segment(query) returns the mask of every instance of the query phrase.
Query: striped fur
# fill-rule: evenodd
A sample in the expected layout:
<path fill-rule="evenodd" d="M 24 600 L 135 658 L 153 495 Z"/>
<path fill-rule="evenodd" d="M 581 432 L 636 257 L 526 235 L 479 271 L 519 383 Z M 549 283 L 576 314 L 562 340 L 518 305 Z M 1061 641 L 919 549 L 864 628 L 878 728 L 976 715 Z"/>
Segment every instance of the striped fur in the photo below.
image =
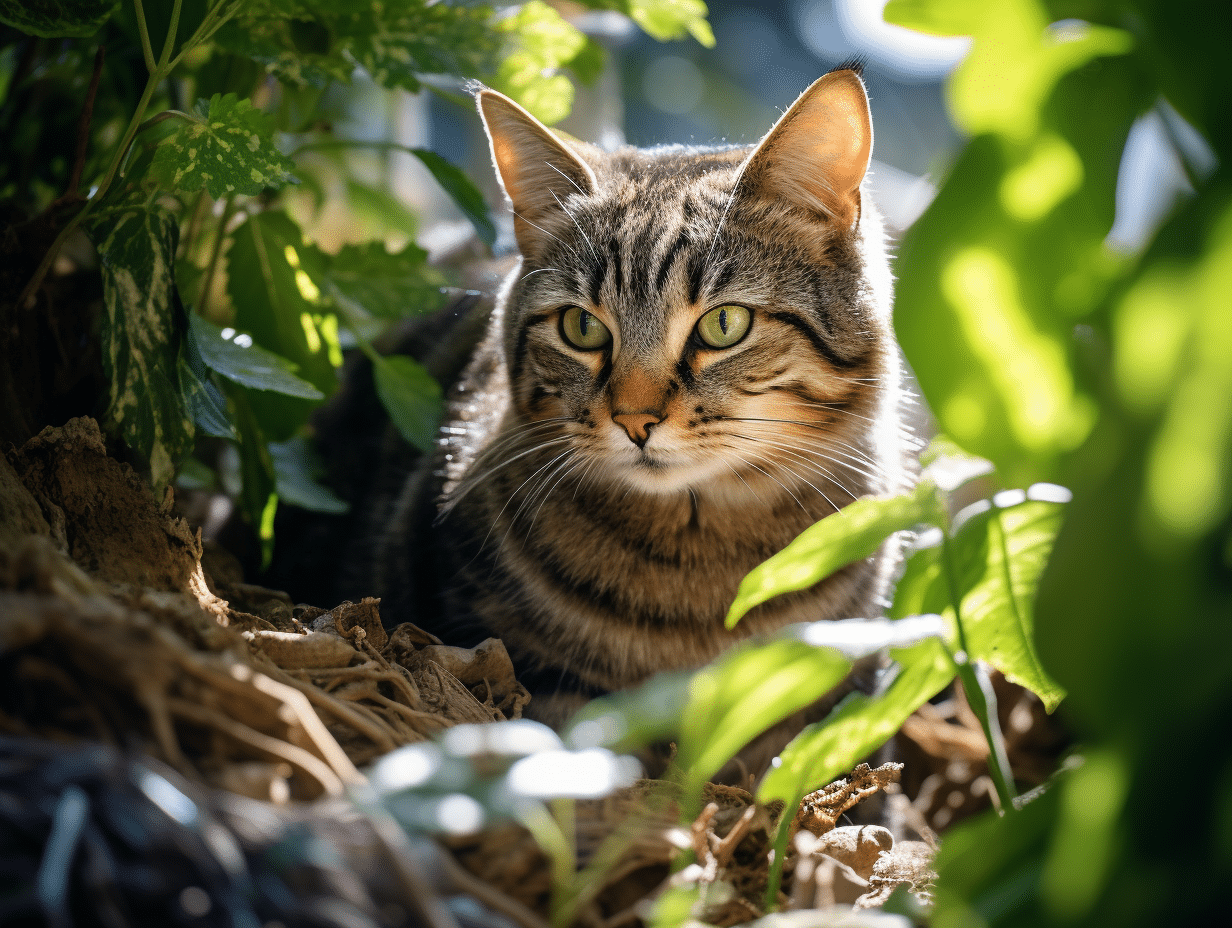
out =
<path fill-rule="evenodd" d="M 864 494 L 896 492 L 909 483 L 900 417 L 900 369 L 891 326 L 891 281 L 880 220 L 860 189 L 872 143 L 863 89 L 855 73 L 840 70 L 815 83 L 756 148 L 621 150 L 611 154 L 577 143 L 564 143 L 498 94 L 479 96 L 499 172 L 513 203 L 522 261 L 501 292 L 487 334 L 452 396 L 434 474 L 407 483 L 376 565 L 386 596 L 396 597 L 412 565 L 406 538 L 422 530 L 425 497 L 441 499 L 430 574 L 440 584 L 432 604 L 460 626 L 502 638 L 520 669 L 543 688 L 593 693 L 629 686 L 660 670 L 700 665 L 738 639 L 798 621 L 878 614 L 897 556 L 890 547 L 798 594 L 773 600 L 750 613 L 733 633 L 723 630 L 723 618 L 744 575 L 814 522 Z M 708 310 L 728 303 L 751 309 L 751 328 L 735 346 L 713 350 L 699 339 L 695 326 Z M 562 337 L 562 312 L 579 306 L 607 325 L 612 337 L 605 350 L 577 351 Z M 651 423 L 636 442 L 614 417 L 622 413 Z"/>

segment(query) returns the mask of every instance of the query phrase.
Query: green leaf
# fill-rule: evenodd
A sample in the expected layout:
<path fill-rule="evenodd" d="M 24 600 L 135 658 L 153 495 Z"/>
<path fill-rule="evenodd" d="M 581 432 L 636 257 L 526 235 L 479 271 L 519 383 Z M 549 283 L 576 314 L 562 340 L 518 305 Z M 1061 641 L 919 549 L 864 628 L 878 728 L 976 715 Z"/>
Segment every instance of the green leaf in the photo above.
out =
<path fill-rule="evenodd" d="M 230 380 L 250 388 L 276 392 L 308 399 L 324 399 L 324 394 L 314 386 L 294 375 L 295 365 L 286 359 L 252 344 L 245 344 L 245 336 L 233 333 L 230 338 L 224 336 L 224 331 L 196 313 L 190 313 L 189 339 L 194 348 L 208 367 Z"/>
<path fill-rule="evenodd" d="M 686 796 L 698 796 L 702 785 L 754 737 L 823 696 L 846 676 L 851 663 L 834 649 L 816 647 L 789 639 L 737 648 L 693 676 L 689 688 L 689 702 L 683 714 L 676 761 L 684 772 Z"/>
<path fill-rule="evenodd" d="M 482 241 L 490 247 L 494 244 L 496 231 L 490 216 L 488 207 L 480 191 L 462 171 L 434 152 L 424 149 L 415 149 L 411 152 L 426 166 L 433 176 L 471 223 Z"/>
<path fill-rule="evenodd" d="M 194 429 L 182 391 L 179 370 L 180 328 L 173 270 L 178 237 L 176 220 L 170 213 L 139 192 L 103 205 L 83 223 L 99 254 L 103 286 L 105 311 L 100 333 L 103 367 L 109 382 L 107 416 L 109 427 L 121 436 L 129 448 L 149 463 L 152 484 L 159 489 L 172 480 L 176 462 L 192 449 Z"/>
<path fill-rule="evenodd" d="M 727 628 L 731 628 L 752 608 L 778 595 L 809 588 L 843 566 L 870 555 L 894 532 L 906 530 L 922 523 L 941 524 L 945 515 L 935 486 L 924 481 L 911 493 L 893 497 L 865 497 L 824 518 L 804 531 L 783 550 L 752 570 L 742 582 L 726 619 Z"/>
<path fill-rule="evenodd" d="M 530 0 L 514 13 L 498 21 L 496 28 L 506 38 L 506 53 L 492 81 L 494 87 L 508 94 L 544 123 L 551 124 L 564 118 L 569 113 L 573 100 L 573 88 L 568 78 L 555 72 L 581 53 L 587 44 L 585 36 L 542 0 Z"/>
<path fill-rule="evenodd" d="M 627 752 L 672 739 L 678 734 L 689 696 L 693 672 L 659 673 L 636 687 L 611 694 L 591 701 L 576 714 L 565 730 L 564 740 L 573 749 L 578 750 L 590 747 L 604 747 L 617 751 Z"/>
<path fill-rule="evenodd" d="M 703 0 L 628 0 L 628 13 L 635 23 L 651 36 L 661 41 L 681 39 L 689 34 L 704 47 L 712 48 L 716 45 L 713 33 L 707 20 L 707 7 Z"/>
<path fill-rule="evenodd" d="M 1036 591 L 1063 519 L 1064 506 L 1054 502 L 1028 501 L 1006 507 L 994 505 L 964 522 L 950 543 L 962 591 L 961 612 L 970 658 L 986 661 L 1009 678 L 1039 695 L 1050 713 L 1066 695 L 1064 689 L 1052 679 L 1039 660 L 1035 645 L 1034 604 Z"/>
<path fill-rule="evenodd" d="M 199 365 L 189 360 L 192 352 L 188 345 L 192 338 L 186 339 L 185 352 L 180 358 L 177 370 L 180 378 L 180 386 L 189 412 L 196 427 L 206 434 L 216 437 L 234 439 L 238 437 L 228 417 L 225 397 L 215 384 L 211 382 L 203 364 Z"/>
<path fill-rule="evenodd" d="M 374 358 L 374 376 L 378 396 L 400 434 L 412 445 L 425 453 L 430 453 L 435 447 L 436 430 L 443 410 L 442 389 L 421 364 L 406 356 L 394 355 Z"/>
<path fill-rule="evenodd" d="M 899 672 L 888 689 L 875 698 L 857 692 L 848 697 L 826 718 L 805 728 L 782 752 L 779 764 L 768 771 L 758 789 L 758 802 L 765 803 L 781 798 L 791 809 L 806 795 L 853 767 L 891 738 L 914 711 L 944 688 L 954 677 L 955 669 L 943 642 L 934 637 L 910 647 L 890 651 L 899 666 Z"/>
<path fill-rule="evenodd" d="M 391 231 L 398 232 L 410 239 L 419 233 L 419 217 L 396 197 L 387 187 L 367 184 L 353 178 L 347 178 L 345 186 L 348 203 L 376 239 Z"/>
<path fill-rule="evenodd" d="M 350 506 L 318 481 L 325 471 L 324 464 L 310 443 L 302 437 L 296 437 L 284 442 L 269 443 L 268 448 L 275 475 L 277 493 L 281 500 L 310 511 L 328 513 L 343 513 L 349 511 Z"/>
<path fill-rule="evenodd" d="M 274 132 L 274 118 L 253 107 L 251 101 L 229 93 L 223 96 L 216 94 L 209 100 L 199 100 L 191 114 L 186 114 L 181 125 L 158 145 L 150 170 L 151 176 L 173 192 L 192 192 L 204 187 L 216 200 L 232 194 L 256 195 L 269 186 L 276 188 L 296 180 L 291 172 L 295 165 L 270 142 Z"/>
<path fill-rule="evenodd" d="M 361 245 L 346 245 L 334 256 L 323 256 L 319 284 L 333 296 L 356 304 L 371 315 L 386 318 L 401 318 L 434 311 L 444 305 L 446 298 L 441 288 L 444 281 L 437 271 L 426 264 L 427 253 L 410 242 L 401 252 L 389 254 L 381 242 L 368 242 Z"/>
<path fill-rule="evenodd" d="M 50 38 L 87 37 L 93 35 L 111 16 L 120 0 L 0 0 L 0 21 L 28 35 Z"/>
<path fill-rule="evenodd" d="M 238 500 L 240 510 L 257 536 L 262 554 L 262 569 L 268 567 L 272 559 L 274 541 L 273 522 L 278 502 L 276 489 L 277 479 L 266 436 L 249 401 L 252 394 L 245 388 L 236 384 L 227 384 L 227 393 L 239 438 L 237 445 L 240 461 L 241 488 Z"/>

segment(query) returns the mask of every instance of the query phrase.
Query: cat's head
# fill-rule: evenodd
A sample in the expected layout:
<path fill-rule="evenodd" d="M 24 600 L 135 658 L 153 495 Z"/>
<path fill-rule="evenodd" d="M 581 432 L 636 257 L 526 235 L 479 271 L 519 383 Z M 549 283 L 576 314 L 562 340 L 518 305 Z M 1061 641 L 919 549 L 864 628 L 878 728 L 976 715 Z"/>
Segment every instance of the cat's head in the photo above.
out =
<path fill-rule="evenodd" d="M 521 423 L 543 423 L 543 434 L 566 435 L 578 472 L 590 480 L 614 480 L 650 493 L 755 493 L 759 484 L 837 486 L 852 496 L 881 489 L 874 475 L 872 430 L 886 399 L 882 384 L 898 375 L 889 321 L 890 285 L 880 221 L 860 190 L 871 156 L 872 134 L 866 91 L 856 72 L 840 69 L 814 82 L 754 148 L 620 150 L 614 153 L 560 138 L 503 95 L 484 90 L 477 97 L 499 176 L 512 203 L 522 264 L 504 297 L 504 341 L 514 406 Z"/>

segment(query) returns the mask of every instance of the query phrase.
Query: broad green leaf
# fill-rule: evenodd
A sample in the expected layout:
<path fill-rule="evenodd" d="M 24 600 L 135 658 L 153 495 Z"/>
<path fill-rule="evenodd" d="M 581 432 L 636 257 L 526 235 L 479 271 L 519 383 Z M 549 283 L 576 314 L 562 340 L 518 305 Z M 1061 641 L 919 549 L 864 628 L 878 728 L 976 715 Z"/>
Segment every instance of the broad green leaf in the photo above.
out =
<path fill-rule="evenodd" d="M 173 270 L 179 231 L 174 216 L 140 192 L 103 204 L 84 224 L 99 253 L 105 310 L 100 334 L 104 372 L 108 379 L 107 424 L 149 465 L 152 483 L 160 489 L 172 479 L 176 462 L 192 449 L 194 427 L 182 393 L 178 362 L 181 336 Z"/>
<path fill-rule="evenodd" d="M 441 387 L 422 366 L 407 356 L 393 355 L 374 359 L 374 377 L 378 396 L 400 434 L 412 445 L 425 453 L 430 453 L 435 447 L 436 430 L 443 410 Z"/>
<path fill-rule="evenodd" d="M 318 481 L 326 469 L 319 456 L 307 440 L 300 436 L 284 442 L 269 443 L 268 448 L 275 475 L 277 493 L 281 500 L 311 511 L 327 513 L 345 513 L 351 507 Z"/>
<path fill-rule="evenodd" d="M 206 366 L 232 381 L 251 388 L 275 392 L 307 399 L 324 399 L 324 394 L 314 386 L 294 375 L 295 364 L 254 344 L 245 344 L 245 336 L 234 334 L 229 338 L 224 336 L 224 331 L 196 313 L 190 313 L 189 339 Z"/>
<path fill-rule="evenodd" d="M 850 669 L 850 662 L 838 652 L 789 639 L 737 648 L 694 675 L 689 687 L 689 702 L 683 715 L 676 761 L 684 772 L 686 796 L 698 795 L 702 785 L 755 736 L 817 700 L 841 681 Z"/>
<path fill-rule="evenodd" d="M 529 0 L 514 13 L 499 20 L 495 28 L 506 38 L 507 50 L 491 83 L 495 88 L 507 93 L 543 122 L 550 124 L 563 119 L 570 111 L 573 100 L 573 88 L 568 78 L 555 72 L 580 53 L 588 43 L 585 36 L 542 0 Z"/>
<path fill-rule="evenodd" d="M 824 518 L 804 531 L 783 550 L 755 568 L 742 582 L 726 619 L 727 628 L 731 628 L 751 609 L 777 595 L 809 588 L 841 567 L 872 554 L 884 540 L 895 532 L 909 529 L 922 523 L 940 524 L 944 516 L 937 490 L 932 484 L 924 482 L 909 494 L 892 497 L 865 497 Z"/>
<path fill-rule="evenodd" d="M 370 242 L 360 245 L 346 245 L 335 256 L 323 256 L 320 283 L 332 296 L 352 302 L 371 315 L 386 318 L 399 318 L 431 312 L 444 305 L 445 296 L 441 288 L 444 283 L 440 273 L 426 264 L 427 253 L 411 243 L 398 253 L 388 253 L 382 242 Z"/>
<path fill-rule="evenodd" d="M 118 5 L 119 0 L 0 0 L 0 21 L 30 35 L 48 38 L 88 37 L 94 34 L 107 20 Z"/>
<path fill-rule="evenodd" d="M 779 764 L 767 772 L 758 789 L 758 802 L 765 803 L 782 798 L 790 809 L 803 797 L 859 763 L 892 737 L 915 710 L 943 689 L 955 677 L 954 665 L 942 641 L 932 638 L 911 647 L 890 651 L 900 668 L 891 686 L 879 696 L 871 697 L 858 693 L 850 695 L 826 718 L 805 728 L 782 752 Z"/>
<path fill-rule="evenodd" d="M 372 232 L 374 238 L 379 238 L 391 231 L 400 233 L 410 239 L 419 233 L 419 217 L 391 192 L 387 187 L 367 184 L 354 178 L 348 178 L 345 185 L 347 198 L 350 207 Z"/>
<path fill-rule="evenodd" d="M 280 187 L 295 180 L 291 172 L 295 165 L 279 152 L 272 142 L 274 119 L 253 106 L 250 100 L 229 93 L 223 96 L 216 94 L 209 100 L 199 100 L 192 112 L 182 117 L 182 124 L 158 145 L 151 167 L 151 176 L 173 192 L 192 192 L 204 187 L 216 200 L 232 194 L 256 195 L 268 187 Z"/>
<path fill-rule="evenodd" d="M 1012 680 L 1036 692 L 1051 713 L 1066 694 L 1042 666 L 1036 651 L 1034 633 L 1034 596 L 1062 522 L 1064 506 L 1050 502 L 1028 501 L 1003 508 L 995 505 L 962 523 L 951 542 L 951 551 L 963 590 L 961 613 L 970 657 L 988 662 Z"/>
<path fill-rule="evenodd" d="M 180 386 L 188 410 L 196 427 L 206 434 L 216 437 L 233 439 L 237 437 L 228 415 L 225 398 L 220 390 L 210 380 L 204 364 L 197 364 L 190 361 L 191 351 L 186 343 L 184 354 L 180 357 L 177 370 L 180 378 Z"/>
<path fill-rule="evenodd" d="M 433 176 L 471 223 L 482 241 L 490 247 L 494 244 L 496 231 L 481 192 L 462 171 L 434 152 L 424 149 L 414 149 L 412 153 L 426 166 Z"/>

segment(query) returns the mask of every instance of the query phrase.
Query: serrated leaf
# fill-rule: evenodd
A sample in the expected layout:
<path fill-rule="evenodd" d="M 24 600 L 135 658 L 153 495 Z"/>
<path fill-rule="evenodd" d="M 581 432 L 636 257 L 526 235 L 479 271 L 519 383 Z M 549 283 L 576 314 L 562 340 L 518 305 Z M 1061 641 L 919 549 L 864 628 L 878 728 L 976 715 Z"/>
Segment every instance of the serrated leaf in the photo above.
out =
<path fill-rule="evenodd" d="M 1029 501 L 1002 508 L 995 505 L 963 523 L 950 544 L 963 590 L 961 612 L 970 658 L 986 661 L 1010 679 L 1036 692 L 1051 713 L 1065 696 L 1065 690 L 1052 679 L 1039 660 L 1034 641 L 1034 598 L 1064 516 L 1063 504 Z"/>
<path fill-rule="evenodd" d="M 443 409 L 442 390 L 423 366 L 406 356 L 393 355 L 374 359 L 374 377 L 378 396 L 400 434 L 412 445 L 425 453 L 433 451 L 436 431 Z"/>
<path fill-rule="evenodd" d="M 87 37 L 92 35 L 110 18 L 120 0 L 0 0 L 0 21 L 28 35 L 51 38 Z"/>
<path fill-rule="evenodd" d="M 324 399 L 324 394 L 314 386 L 294 374 L 296 366 L 285 358 L 265 350 L 254 344 L 244 344 L 242 336 L 224 337 L 222 329 L 195 313 L 190 313 L 189 339 L 194 348 L 208 367 L 230 380 L 247 387 L 309 399 Z"/>
<path fill-rule="evenodd" d="M 943 689 L 954 677 L 955 667 L 940 639 L 932 638 L 908 648 L 892 649 L 891 654 L 901 667 L 889 689 L 875 698 L 856 692 L 848 697 L 826 718 L 805 728 L 781 753 L 779 764 L 768 771 L 758 790 L 758 801 L 763 803 L 782 798 L 790 809 L 809 792 L 829 782 L 869 755 L 892 737 L 915 710 Z"/>
<path fill-rule="evenodd" d="M 824 518 L 803 532 L 784 549 L 751 571 L 741 583 L 726 620 L 727 627 L 731 628 L 752 608 L 778 595 L 809 588 L 841 567 L 872 554 L 886 538 L 898 531 L 906 530 L 922 523 L 940 524 L 944 515 L 936 488 L 925 481 L 910 493 L 892 497 L 865 497 Z"/>
<path fill-rule="evenodd" d="M 274 119 L 253 106 L 250 100 L 237 98 L 235 94 L 215 95 L 211 99 L 198 101 L 192 112 L 183 116 L 177 129 L 159 143 L 150 168 L 150 175 L 171 192 L 192 192 L 204 187 L 216 200 L 234 194 L 256 195 L 269 186 L 275 188 L 297 181 L 291 172 L 295 165 L 279 152 L 271 141 L 274 131 Z"/>
<path fill-rule="evenodd" d="M 496 231 L 482 194 L 465 173 L 434 152 L 423 149 L 415 149 L 411 152 L 426 166 L 436 180 L 472 224 L 481 240 L 490 247 L 494 244 Z"/>
<path fill-rule="evenodd" d="M 109 382 L 107 421 L 133 451 L 149 462 L 152 484 L 160 489 L 172 479 L 176 462 L 192 448 L 194 428 L 182 393 L 178 365 L 181 335 L 173 270 L 179 230 L 173 215 L 139 193 L 103 205 L 83 224 L 98 251 L 103 282 L 105 312 L 100 333 L 104 372 Z"/>
<path fill-rule="evenodd" d="M 738 648 L 694 675 L 689 687 L 690 700 L 682 717 L 677 762 L 684 771 L 686 795 L 698 793 L 702 785 L 755 736 L 816 701 L 841 681 L 852 664 L 835 650 L 815 647 L 791 639 Z"/>
<path fill-rule="evenodd" d="M 433 311 L 443 306 L 446 298 L 441 289 L 444 281 L 436 270 L 426 265 L 427 253 L 411 243 L 398 253 L 388 253 L 382 242 L 370 242 L 360 245 L 346 245 L 335 256 L 323 256 L 320 284 L 335 297 L 352 302 L 374 316 L 389 318 L 401 318 Z"/>
<path fill-rule="evenodd" d="M 326 513 L 343 513 L 349 510 L 349 505 L 318 481 L 326 468 L 308 441 L 299 436 L 284 442 L 270 442 L 268 448 L 276 479 L 276 490 L 281 500 L 310 511 Z"/>

